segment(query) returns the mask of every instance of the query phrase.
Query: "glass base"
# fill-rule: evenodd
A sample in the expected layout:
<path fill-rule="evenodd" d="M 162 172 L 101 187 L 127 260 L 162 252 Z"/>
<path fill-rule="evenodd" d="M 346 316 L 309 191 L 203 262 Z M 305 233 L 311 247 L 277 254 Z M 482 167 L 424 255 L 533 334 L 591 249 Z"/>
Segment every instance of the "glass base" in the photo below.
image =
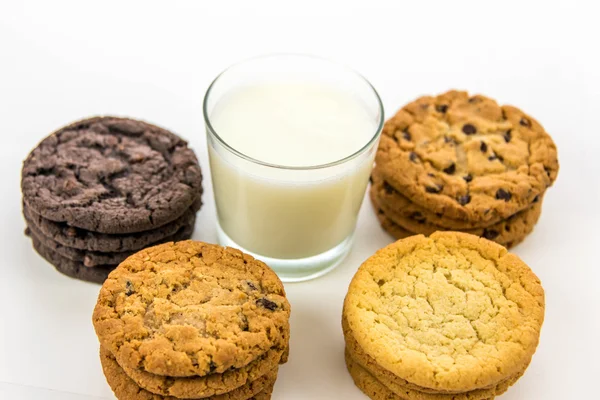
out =
<path fill-rule="evenodd" d="M 219 244 L 230 247 L 236 248 L 264 262 L 276 272 L 280 279 L 284 282 L 299 282 L 314 279 L 324 275 L 336 268 L 342 262 L 349 252 L 352 246 L 354 235 L 351 235 L 338 245 L 332 249 L 318 255 L 299 259 L 278 259 L 260 255 L 248 250 L 234 242 L 223 230 L 217 220 L 217 232 Z"/>

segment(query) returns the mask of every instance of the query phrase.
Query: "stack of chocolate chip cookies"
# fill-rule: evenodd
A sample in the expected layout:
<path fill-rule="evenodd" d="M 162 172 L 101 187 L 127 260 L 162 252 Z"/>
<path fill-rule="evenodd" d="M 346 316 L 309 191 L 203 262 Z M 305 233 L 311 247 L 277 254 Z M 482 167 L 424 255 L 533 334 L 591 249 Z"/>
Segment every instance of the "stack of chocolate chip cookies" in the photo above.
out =
<path fill-rule="evenodd" d="M 404 107 L 385 124 L 376 158 L 376 166 L 373 172 L 370 196 L 382 227 L 394 237 L 402 238 L 417 234 L 428 235 L 439 230 L 463 231 L 489 239 L 508 247 L 521 242 L 533 229 L 540 216 L 543 196 L 556 179 L 559 169 L 555 144 L 539 123 L 518 109 L 510 106 L 499 106 L 494 100 L 481 96 L 470 96 L 465 92 L 452 91 L 435 97 L 422 97 Z"/>
<path fill-rule="evenodd" d="M 346 343 L 346 364 L 355 384 L 373 400 L 486 400 L 502 394 L 524 374 L 537 347 L 545 309 L 544 292 L 539 280 L 527 265 L 500 245 L 478 236 L 455 232 L 437 232 L 428 237 L 420 235 L 401 240 L 380 250 L 361 266 L 351 282 L 344 304 L 342 324 Z"/>
<path fill-rule="evenodd" d="M 116 268 L 102 286 L 93 316 L 93 323 L 101 345 L 100 356 L 106 379 L 119 400 L 199 399 L 204 398 L 224 400 L 269 399 L 276 379 L 279 365 L 286 362 L 288 353 L 290 308 L 282 283 L 273 271 L 263 263 L 237 250 L 193 241 L 184 241 L 150 247 L 131 256 Z"/>
<path fill-rule="evenodd" d="M 57 270 L 71 277 L 101 283 L 116 266 L 130 255 L 149 245 L 190 238 L 193 232 L 196 214 L 201 205 L 202 175 L 196 156 L 183 139 L 161 128 L 139 121 L 113 117 L 97 117 L 76 122 L 57 131 L 46 138 L 32 151 L 24 162 L 22 172 L 23 211 L 29 235 L 37 252 L 55 266 Z"/>

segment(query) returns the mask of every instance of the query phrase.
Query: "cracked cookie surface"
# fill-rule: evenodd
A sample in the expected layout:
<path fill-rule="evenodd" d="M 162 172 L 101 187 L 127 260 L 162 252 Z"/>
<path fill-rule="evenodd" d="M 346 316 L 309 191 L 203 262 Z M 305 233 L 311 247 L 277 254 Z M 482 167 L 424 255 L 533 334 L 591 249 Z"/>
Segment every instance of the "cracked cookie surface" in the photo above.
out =
<path fill-rule="evenodd" d="M 491 221 L 506 218 L 528 207 L 555 181 L 559 169 L 555 144 L 539 123 L 515 107 L 498 105 L 495 101 L 480 95 L 470 97 L 466 92 L 451 91 L 436 97 L 421 97 L 403 108 L 385 124 L 376 158 L 376 164 L 388 183 L 413 202 L 448 218 L 476 221 Z"/>
<path fill-rule="evenodd" d="M 488 387 L 518 373 L 528 363 L 536 349 L 544 316 L 544 292 L 539 280 L 527 265 L 503 247 L 491 241 L 468 234 L 453 232 L 436 232 L 428 238 L 420 235 L 401 240 L 380 250 L 360 267 L 350 285 L 344 304 L 344 311 L 350 331 L 360 347 L 381 366 L 395 375 L 415 385 L 439 391 L 463 392 Z"/>
<path fill-rule="evenodd" d="M 285 296 L 283 285 L 275 273 L 263 263 L 235 249 L 193 241 L 164 244 L 145 249 L 131 256 L 112 272 L 101 289 L 93 317 L 94 327 L 102 345 L 114 354 L 120 364 L 154 374 L 174 377 L 203 376 L 214 373 L 222 373 L 231 368 L 241 368 L 256 360 L 275 346 L 284 349 L 288 347 L 290 306 Z"/>
<path fill-rule="evenodd" d="M 162 396 L 147 391 L 139 387 L 132 379 L 127 376 L 114 357 L 109 351 L 102 347 L 100 349 L 100 357 L 103 371 L 109 385 L 119 400 L 178 400 L 180 399 L 172 396 Z M 270 399 L 277 375 L 278 368 L 276 366 L 273 370 L 253 381 L 249 382 L 245 385 L 237 388 L 230 392 L 219 395 L 204 398 L 207 400 L 266 400 Z"/>
<path fill-rule="evenodd" d="M 138 232 L 156 228 L 175 220 L 187 210 L 198 197 L 201 190 L 202 175 L 195 154 L 181 138 L 161 128 L 136 120 L 112 117 L 97 117 L 73 123 L 55 132 L 40 142 L 23 163 L 21 186 L 25 203 L 35 212 L 45 218 L 95 232 L 114 234 Z"/>

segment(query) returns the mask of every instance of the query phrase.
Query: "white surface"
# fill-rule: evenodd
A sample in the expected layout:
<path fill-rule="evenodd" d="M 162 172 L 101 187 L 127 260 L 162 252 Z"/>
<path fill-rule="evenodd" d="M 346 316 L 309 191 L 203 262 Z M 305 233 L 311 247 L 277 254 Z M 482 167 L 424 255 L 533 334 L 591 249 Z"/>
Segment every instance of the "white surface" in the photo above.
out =
<path fill-rule="evenodd" d="M 380 92 L 389 115 L 405 102 L 423 93 L 437 93 L 452 87 L 467 88 L 517 105 L 538 118 L 553 135 L 558 145 L 561 167 L 558 181 L 545 198 L 543 215 L 533 235 L 514 250 L 537 272 L 546 288 L 547 310 L 540 346 L 526 375 L 501 399 L 598 399 L 597 382 L 600 372 L 600 263 L 597 257 L 600 225 L 600 137 L 598 125 L 600 86 L 595 2 L 472 2 L 404 2 L 394 10 L 381 7 L 377 1 L 358 8 L 346 2 L 341 5 L 302 1 L 289 10 L 275 2 L 266 11 L 256 0 L 243 6 L 224 1 L 199 2 L 144 2 L 16 1 L 0 3 L 0 64 L 1 194 L 0 362 L 0 399 L 84 400 L 112 398 L 99 367 L 96 341 L 90 319 L 99 286 L 70 280 L 57 273 L 35 254 L 23 233 L 19 187 L 20 162 L 44 135 L 70 121 L 93 114 L 113 113 L 146 119 L 171 129 L 190 140 L 206 170 L 207 163 L 201 107 L 204 91 L 213 77 L 230 63 L 253 55 L 275 51 L 310 52 L 343 61 L 365 74 Z M 364 399 L 344 369 L 340 320 L 341 304 L 348 283 L 360 262 L 388 241 L 366 202 L 362 210 L 355 248 L 341 267 L 320 280 L 286 286 L 293 306 L 290 362 L 282 368 L 273 399 Z M 215 240 L 214 215 L 211 186 L 206 180 L 205 207 L 200 211 L 195 239 Z"/>

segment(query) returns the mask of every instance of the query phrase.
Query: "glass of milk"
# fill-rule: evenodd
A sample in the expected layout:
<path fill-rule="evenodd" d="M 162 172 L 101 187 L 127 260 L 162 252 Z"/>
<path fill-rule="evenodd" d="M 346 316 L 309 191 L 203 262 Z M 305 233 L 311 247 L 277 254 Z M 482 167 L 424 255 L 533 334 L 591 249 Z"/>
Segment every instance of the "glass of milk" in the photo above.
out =
<path fill-rule="evenodd" d="M 265 262 L 275 270 L 283 281 L 302 281 L 320 276 L 339 265 L 351 247 L 358 214 L 366 189 L 384 119 L 383 107 L 377 92 L 365 78 L 350 69 L 320 58 L 298 55 L 275 55 L 256 58 L 232 66 L 217 77 L 208 89 L 204 101 L 204 110 L 211 172 L 217 211 L 217 229 L 220 243 L 246 252 Z"/>

